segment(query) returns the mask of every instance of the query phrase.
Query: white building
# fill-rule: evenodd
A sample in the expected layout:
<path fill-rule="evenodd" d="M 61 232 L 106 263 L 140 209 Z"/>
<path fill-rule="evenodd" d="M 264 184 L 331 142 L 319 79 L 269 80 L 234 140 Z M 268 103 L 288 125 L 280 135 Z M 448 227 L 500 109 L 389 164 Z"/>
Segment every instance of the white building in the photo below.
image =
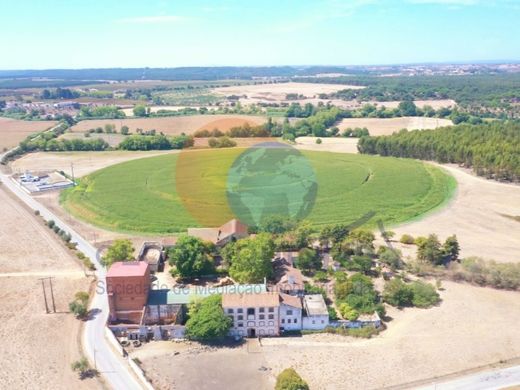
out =
<path fill-rule="evenodd" d="M 245 336 L 249 337 L 268 336 L 274 336 L 279 335 L 279 313 L 280 299 L 279 294 L 271 292 L 253 293 L 224 293 L 222 296 L 222 306 L 224 311 L 233 321 L 230 333 L 233 336 Z"/>
<path fill-rule="evenodd" d="M 294 296 L 282 293 L 280 293 L 280 308 L 279 306 L 280 331 L 302 330 L 302 307 L 301 298 Z"/>
<path fill-rule="evenodd" d="M 303 299 L 303 308 L 304 310 L 302 320 L 302 329 L 307 330 L 320 330 L 326 328 L 329 324 L 329 316 L 326 304 L 322 295 L 320 294 L 314 294 L 312 295 L 305 295 Z"/>

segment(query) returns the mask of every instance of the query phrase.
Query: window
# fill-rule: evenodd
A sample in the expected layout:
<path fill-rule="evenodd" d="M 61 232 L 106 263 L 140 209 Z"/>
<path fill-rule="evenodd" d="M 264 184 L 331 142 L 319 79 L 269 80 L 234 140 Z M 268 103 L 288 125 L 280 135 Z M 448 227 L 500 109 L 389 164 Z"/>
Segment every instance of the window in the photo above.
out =
<path fill-rule="evenodd" d="M 265 321 L 260 321 L 259 324 L 260 328 L 261 327 L 265 326 Z"/>
<path fill-rule="evenodd" d="M 290 324 L 291 323 L 291 319 L 290 318 L 286 321 Z"/>
<path fill-rule="evenodd" d="M 268 319 L 272 320 L 273 318 L 274 320 L 274 315 L 273 314 L 269 314 L 268 317 Z"/>
<path fill-rule="evenodd" d="M 255 313 L 255 309 L 253 308 L 249 308 L 247 309 L 247 313 L 248 317 L 250 315 L 254 315 Z"/>
<path fill-rule="evenodd" d="M 269 308 L 268 309 L 269 314 L 270 313 L 274 313 L 274 309 L 275 308 L 271 307 Z"/>
<path fill-rule="evenodd" d="M 281 322 L 283 325 L 285 323 L 285 319 L 282 319 Z"/>
<path fill-rule="evenodd" d="M 233 314 L 234 310 L 232 309 L 228 309 L 228 313 L 231 314 Z"/>
<path fill-rule="evenodd" d="M 294 321 L 295 325 L 297 323 L 297 319 L 295 317 Z"/>
<path fill-rule="evenodd" d="M 324 320 L 321 320 L 322 325 L 324 322 Z"/>
<path fill-rule="evenodd" d="M 238 315 L 237 318 L 239 320 L 243 320 L 243 315 Z"/>
<path fill-rule="evenodd" d="M 287 310 L 286 313 L 288 315 L 292 315 L 293 313 L 293 311 L 291 310 Z"/>
<path fill-rule="evenodd" d="M 243 327 L 243 322 L 242 324 L 241 322 L 236 325 L 239 327 Z"/>
<path fill-rule="evenodd" d="M 268 324 L 268 326 L 272 326 L 270 327 L 274 326 L 274 322 L 272 321 L 271 320 Z M 272 332 L 272 330 L 269 330 L 269 332 Z"/>
<path fill-rule="evenodd" d="M 237 313 L 243 313 L 243 309 L 242 308 L 238 308 L 240 309 L 237 309 Z"/>
<path fill-rule="evenodd" d="M 265 319 L 265 315 L 264 314 L 260 314 L 259 317 L 260 320 L 264 320 Z"/>
<path fill-rule="evenodd" d="M 265 311 L 265 308 L 261 307 L 260 309 L 259 307 L 259 312 L 262 313 L 266 312 Z"/>

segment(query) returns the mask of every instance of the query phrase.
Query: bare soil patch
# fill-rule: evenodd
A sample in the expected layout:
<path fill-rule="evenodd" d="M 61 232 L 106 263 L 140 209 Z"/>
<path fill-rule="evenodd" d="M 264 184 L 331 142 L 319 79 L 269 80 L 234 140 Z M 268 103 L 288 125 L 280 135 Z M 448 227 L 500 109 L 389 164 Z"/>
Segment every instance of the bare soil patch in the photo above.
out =
<path fill-rule="evenodd" d="M 388 325 L 388 329 L 374 339 L 364 340 L 332 335 L 311 335 L 300 338 L 272 339 L 263 340 L 265 358 L 275 374 L 289 366 L 294 367 L 313 389 L 350 389 L 361 388 L 372 389 L 398 385 L 448 374 L 520 356 L 520 340 L 516 335 L 516 330 L 509 325 L 520 319 L 520 293 L 496 290 L 446 282 L 445 289 L 441 294 L 443 301 L 440 306 L 430 309 L 408 309 L 400 311 L 391 307 L 387 312 L 393 319 Z"/>
<path fill-rule="evenodd" d="M 303 150 L 320 151 L 342 153 L 358 153 L 357 147 L 358 139 L 356 138 L 326 138 L 328 137 L 321 138 L 321 144 L 316 144 L 317 137 L 298 137 L 295 142 L 296 142 L 295 148 Z"/>
<path fill-rule="evenodd" d="M 118 132 L 123 125 L 129 126 L 130 132 L 135 133 L 138 128 L 145 130 L 145 131 L 154 129 L 158 132 L 162 132 L 168 135 L 180 135 L 181 133 L 190 134 L 216 121 L 224 120 L 219 128 L 222 131 L 226 131 L 230 128 L 246 121 L 251 121 L 251 123 L 261 124 L 265 122 L 266 118 L 261 116 L 229 115 L 194 115 L 190 116 L 183 116 L 152 118 L 118 119 L 88 120 L 82 121 L 71 128 L 71 132 L 84 132 L 92 128 L 103 127 L 107 124 L 114 124 Z M 228 126 L 226 129 L 224 125 Z"/>
<path fill-rule="evenodd" d="M 366 127 L 369 131 L 370 135 L 376 136 L 383 135 L 389 135 L 402 129 L 414 130 L 415 129 L 423 130 L 428 129 L 434 129 L 438 127 L 453 125 L 452 124 L 451 120 L 445 119 L 422 117 L 401 117 L 397 118 L 347 118 L 342 120 L 338 126 L 341 131 L 350 128 L 361 128 Z"/>
<path fill-rule="evenodd" d="M 28 154 L 10 164 L 13 172 L 23 172 L 27 170 L 31 172 L 61 170 L 68 174 L 71 174 L 71 163 L 73 164 L 75 177 L 80 177 L 102 168 L 122 162 L 140 158 L 150 157 L 162 154 L 173 153 L 178 153 L 177 149 L 167 151 L 117 151 L 95 152 L 38 152 Z"/>
<path fill-rule="evenodd" d="M 18 145 L 18 143 L 31 134 L 53 127 L 58 122 L 52 121 L 24 121 L 0 117 L 0 150 L 9 149 Z"/>
<path fill-rule="evenodd" d="M 450 204 L 441 210 L 418 221 L 392 228 L 396 233 L 397 240 L 401 235 L 406 233 L 415 236 L 426 236 L 432 233 L 437 234 L 440 239 L 445 239 L 448 235 L 456 234 L 461 246 L 461 257 L 478 256 L 502 262 L 520 262 L 520 256 L 520 227 L 520 222 L 503 215 L 516 216 L 520 215 L 520 186 L 512 184 L 500 183 L 475 176 L 467 171 L 457 167 L 443 165 L 454 177 L 458 184 L 457 192 Z M 416 246 L 400 245 L 404 254 L 414 257 L 416 252 Z"/>
<path fill-rule="evenodd" d="M 0 311 L 2 350 L 0 357 L 0 381 L 4 388 L 86 389 L 101 388 L 100 384 L 95 380 L 80 381 L 77 374 L 71 371 L 70 364 L 80 357 L 80 343 L 79 339 L 81 323 L 68 312 L 68 304 L 78 290 L 88 290 L 90 282 L 83 274 L 80 267 L 71 254 L 58 240 L 57 236 L 38 219 L 0 186 L 0 213 L 2 220 L 0 227 Z M 53 276 L 53 288 L 57 313 L 46 314 L 40 277 Z M 48 307 L 52 308 L 49 285 L 47 285 Z"/>

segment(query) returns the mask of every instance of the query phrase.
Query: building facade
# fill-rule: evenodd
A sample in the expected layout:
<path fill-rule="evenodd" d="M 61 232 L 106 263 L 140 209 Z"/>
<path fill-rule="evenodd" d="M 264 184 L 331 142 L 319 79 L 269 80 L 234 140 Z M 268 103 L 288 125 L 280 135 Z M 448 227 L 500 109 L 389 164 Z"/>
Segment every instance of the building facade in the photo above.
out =
<path fill-rule="evenodd" d="M 106 283 L 109 307 L 109 322 L 123 322 L 139 324 L 142 320 L 150 288 L 150 274 L 149 265 L 145 262 L 117 262 L 112 264 L 106 275 Z"/>
<path fill-rule="evenodd" d="M 240 337 L 250 337 L 273 336 L 279 335 L 279 313 L 280 301 L 279 294 L 270 292 L 256 293 L 249 294 L 225 293 L 222 296 L 222 306 L 224 311 L 232 320 L 232 326 L 230 331 L 230 335 Z"/>
<path fill-rule="evenodd" d="M 321 330 L 329 326 L 329 316 L 327 307 L 323 297 L 321 294 L 315 294 L 311 295 L 305 295 L 303 299 L 303 308 L 304 310 L 302 320 L 302 328 L 309 330 Z"/>

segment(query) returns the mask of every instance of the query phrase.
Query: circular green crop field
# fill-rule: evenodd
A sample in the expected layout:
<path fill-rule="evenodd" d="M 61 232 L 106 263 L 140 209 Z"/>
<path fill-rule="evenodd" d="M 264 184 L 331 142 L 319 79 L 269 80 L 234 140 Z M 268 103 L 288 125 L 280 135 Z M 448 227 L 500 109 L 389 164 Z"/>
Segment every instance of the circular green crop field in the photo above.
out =
<path fill-rule="evenodd" d="M 244 204 L 235 204 L 237 197 L 229 196 L 228 186 L 241 184 L 236 179 L 237 172 L 242 172 L 235 165 L 247 151 L 240 148 L 192 151 L 140 159 L 118 164 L 95 172 L 81 179 L 78 186 L 65 190 L 61 197 L 62 205 L 74 216 L 98 226 L 111 230 L 149 234 L 166 234 L 185 231 L 190 227 L 210 227 L 219 226 L 228 220 L 237 216 L 236 211 L 243 209 Z M 316 227 L 337 223 L 352 223 L 367 215 L 371 216 L 366 225 L 373 227 L 379 219 L 388 226 L 414 219 L 442 205 L 451 197 L 456 187 L 456 181 L 443 170 L 419 161 L 375 156 L 306 151 L 301 153 L 310 166 L 299 170 L 300 175 L 312 176 L 313 183 L 304 188 L 312 188 L 312 205 L 306 204 L 305 213 L 296 215 L 308 220 Z M 277 180 L 279 174 L 273 173 L 273 180 L 261 182 L 263 187 L 261 194 L 278 193 L 281 185 L 288 194 L 282 199 L 291 199 L 292 191 L 303 179 L 288 172 L 286 180 Z M 281 197 L 273 197 L 264 202 L 262 207 L 272 206 Z M 250 168 L 244 175 L 256 174 Z M 253 195 L 243 199 L 257 200 Z"/>

